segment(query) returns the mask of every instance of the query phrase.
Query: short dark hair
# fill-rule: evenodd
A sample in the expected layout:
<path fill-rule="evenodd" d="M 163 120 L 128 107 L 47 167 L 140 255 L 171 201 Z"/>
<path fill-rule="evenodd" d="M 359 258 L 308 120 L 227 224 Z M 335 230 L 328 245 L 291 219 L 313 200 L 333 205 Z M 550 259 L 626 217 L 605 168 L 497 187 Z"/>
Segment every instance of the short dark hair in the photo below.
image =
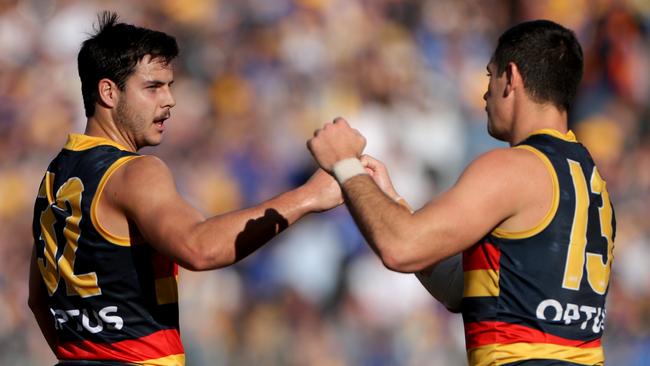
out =
<path fill-rule="evenodd" d="M 496 65 L 498 75 L 502 74 L 510 62 L 516 64 L 522 76 L 525 89 L 533 100 L 540 103 L 551 103 L 560 110 L 568 111 L 572 104 L 583 74 L 583 52 L 574 32 L 558 24 L 548 20 L 536 20 L 518 24 L 509 29 L 500 36 L 497 46 L 491 61 Z"/>
<path fill-rule="evenodd" d="M 84 41 L 78 55 L 78 70 L 81 81 L 83 99 L 86 117 L 90 117 L 94 115 L 96 103 L 99 97 L 97 87 L 99 80 L 107 78 L 115 82 L 119 89 L 123 91 L 127 79 L 133 72 L 138 62 L 148 55 L 154 58 L 160 58 L 167 64 L 178 55 L 178 48 L 175 38 L 162 32 L 119 22 L 117 13 L 105 11 L 98 15 L 98 26 L 94 35 Z"/>

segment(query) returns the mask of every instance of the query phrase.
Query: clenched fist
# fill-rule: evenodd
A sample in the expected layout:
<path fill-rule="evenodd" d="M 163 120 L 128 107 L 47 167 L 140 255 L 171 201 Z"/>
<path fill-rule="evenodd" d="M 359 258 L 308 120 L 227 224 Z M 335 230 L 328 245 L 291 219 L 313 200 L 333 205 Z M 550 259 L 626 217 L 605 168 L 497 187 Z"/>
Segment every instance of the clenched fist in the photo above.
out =
<path fill-rule="evenodd" d="M 326 123 L 321 129 L 317 129 L 314 133 L 314 137 L 307 141 L 307 146 L 317 163 L 328 173 L 332 173 L 333 165 L 339 161 L 348 158 L 359 158 L 361 155 L 366 144 L 366 139 L 355 129 L 351 128 L 345 119 L 338 117 L 331 123 Z"/>

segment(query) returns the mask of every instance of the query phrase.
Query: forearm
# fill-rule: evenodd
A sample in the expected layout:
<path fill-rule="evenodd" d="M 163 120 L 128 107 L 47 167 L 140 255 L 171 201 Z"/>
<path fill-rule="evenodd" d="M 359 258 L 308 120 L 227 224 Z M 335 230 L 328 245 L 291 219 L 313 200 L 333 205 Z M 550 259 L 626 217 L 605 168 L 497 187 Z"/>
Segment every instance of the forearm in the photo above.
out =
<path fill-rule="evenodd" d="M 313 210 L 313 198 L 301 189 L 297 188 L 262 203 L 256 206 L 212 217 L 202 222 L 198 223 L 192 231 L 191 245 L 200 249 L 203 260 L 200 264 L 198 270 L 219 268 L 230 265 L 246 257 L 268 242 L 289 226 Z"/>
<path fill-rule="evenodd" d="M 401 265 L 402 252 L 408 248 L 414 239 L 410 234 L 413 233 L 412 222 L 412 215 L 407 206 L 396 202 L 382 192 L 368 175 L 359 175 L 348 180 L 342 186 L 346 204 L 358 227 L 370 246 L 388 268 L 397 271 L 403 272 L 409 270 Z"/>

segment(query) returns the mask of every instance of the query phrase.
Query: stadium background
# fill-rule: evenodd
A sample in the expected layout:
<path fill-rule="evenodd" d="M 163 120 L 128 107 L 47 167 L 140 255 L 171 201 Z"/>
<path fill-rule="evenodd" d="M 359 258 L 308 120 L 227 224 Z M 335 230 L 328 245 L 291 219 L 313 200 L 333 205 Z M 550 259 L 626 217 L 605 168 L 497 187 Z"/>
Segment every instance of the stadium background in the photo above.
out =
<path fill-rule="evenodd" d="M 615 203 L 618 229 L 604 343 L 610 365 L 650 365 L 650 28 L 650 2 L 646 0 L 434 1 L 382 0 L 169 0 L 155 1 L 1 0 L 0 11 L 0 365 L 45 365 L 54 361 L 26 305 L 28 260 L 32 245 L 30 230 L 33 199 L 47 162 L 63 145 L 67 131 L 83 132 L 84 121 L 75 55 L 101 9 L 116 10 L 124 21 L 162 30 L 176 36 L 182 51 L 176 69 L 175 95 L 177 100 L 163 145 L 145 152 L 157 154 L 171 166 L 182 194 L 205 213 L 218 213 L 253 204 L 300 183 L 315 169 L 304 143 L 316 127 L 340 114 L 368 137 L 367 152 L 386 161 L 399 191 L 417 207 L 452 183 L 466 163 L 484 150 L 500 145 L 486 135 L 483 95 L 487 81 L 484 70 L 499 33 L 519 20 L 550 18 L 575 30 L 584 47 L 586 63 L 584 78 L 570 124 L 595 156 Z M 461 319 L 438 306 L 412 276 L 389 273 L 366 247 L 343 207 L 325 214 L 309 216 L 255 255 L 228 269 L 201 273 L 181 272 L 181 324 L 189 365 L 465 365 Z"/>

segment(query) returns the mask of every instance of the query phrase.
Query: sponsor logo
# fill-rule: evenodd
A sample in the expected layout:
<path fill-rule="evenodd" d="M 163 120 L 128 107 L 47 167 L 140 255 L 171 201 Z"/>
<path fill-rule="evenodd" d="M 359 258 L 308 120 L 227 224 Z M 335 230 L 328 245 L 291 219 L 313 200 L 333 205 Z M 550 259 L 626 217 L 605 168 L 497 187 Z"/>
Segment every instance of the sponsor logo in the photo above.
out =
<path fill-rule="evenodd" d="M 117 306 L 108 306 L 97 311 L 93 309 L 70 309 L 68 310 L 50 309 L 50 312 L 54 315 L 56 329 L 63 329 L 64 324 L 68 327 L 76 327 L 77 331 L 85 330 L 93 334 L 98 333 L 106 329 L 122 329 L 124 322 L 122 318 L 116 315 L 118 310 Z"/>
<path fill-rule="evenodd" d="M 569 303 L 563 306 L 560 302 L 554 299 L 547 299 L 540 302 L 536 311 L 536 318 L 543 320 L 557 322 L 562 322 L 567 325 L 580 323 L 580 329 L 585 330 L 590 330 L 594 333 L 599 334 L 604 330 L 604 326 L 606 310 L 602 308 L 584 305 L 580 305 Z"/>

